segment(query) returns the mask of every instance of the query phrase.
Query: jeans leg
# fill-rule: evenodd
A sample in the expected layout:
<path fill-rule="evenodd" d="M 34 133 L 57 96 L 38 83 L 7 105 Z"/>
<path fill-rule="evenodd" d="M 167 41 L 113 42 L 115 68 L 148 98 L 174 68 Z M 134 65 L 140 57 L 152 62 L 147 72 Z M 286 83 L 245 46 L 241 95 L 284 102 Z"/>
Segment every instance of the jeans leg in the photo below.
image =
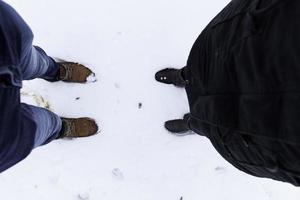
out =
<path fill-rule="evenodd" d="M 59 67 L 52 58 L 48 57 L 44 51 L 41 48 L 32 46 L 33 34 L 30 28 L 17 12 L 12 7 L 0 0 L 0 41 L 1 45 L 0 52 L 0 65 L 7 70 L 3 72 L 2 75 L 11 75 L 11 85 L 21 87 L 22 85 L 22 80 L 27 80 L 37 78 L 43 78 L 48 80 L 54 80 L 59 71 Z M 35 147 L 45 144 L 58 137 L 62 123 L 60 118 L 53 113 L 45 109 L 25 104 L 21 104 L 21 109 L 22 117 L 32 120 L 36 124 L 35 143 Z M 25 129 L 24 131 L 31 131 Z M 10 67 L 4 67 L 8 65 Z"/>
<path fill-rule="evenodd" d="M 36 78 L 42 78 L 51 81 L 55 81 L 56 76 L 59 72 L 59 68 L 56 62 L 44 52 L 41 48 L 33 46 L 32 44 L 34 36 L 31 29 L 17 12 L 10 6 L 4 2 L 0 0 L 0 16 L 1 20 L 0 27 L 0 36 L 1 46 L 0 63 L 2 66 L 10 64 L 17 68 L 18 74 L 14 71 L 13 74 L 14 78 L 25 80 L 28 80 Z M 14 84 L 21 87 L 20 80 L 19 79 Z"/>
<path fill-rule="evenodd" d="M 42 78 L 49 81 L 55 81 L 57 76 L 59 72 L 59 68 L 56 62 L 50 57 L 39 47 L 30 45 L 30 47 L 24 53 L 24 57 L 19 67 L 20 67 L 22 72 L 23 78 L 23 80 L 29 80 L 37 78 Z"/>
<path fill-rule="evenodd" d="M 54 113 L 46 109 L 29 105 L 22 103 L 22 109 L 26 109 L 27 113 L 31 113 L 31 117 L 34 122 L 35 122 L 37 127 L 35 135 L 34 146 L 34 148 L 44 145 L 59 137 L 60 131 L 62 127 L 62 122 L 59 116 L 58 116 Z"/>

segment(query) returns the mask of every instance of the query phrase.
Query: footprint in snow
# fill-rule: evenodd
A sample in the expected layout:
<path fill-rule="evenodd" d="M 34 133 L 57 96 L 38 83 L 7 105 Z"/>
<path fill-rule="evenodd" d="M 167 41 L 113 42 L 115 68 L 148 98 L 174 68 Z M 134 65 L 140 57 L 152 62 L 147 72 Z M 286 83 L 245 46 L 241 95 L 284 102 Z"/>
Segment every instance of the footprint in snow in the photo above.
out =
<path fill-rule="evenodd" d="M 215 171 L 220 174 L 225 173 L 226 173 L 226 168 L 218 166 L 218 167 L 215 168 Z"/>
<path fill-rule="evenodd" d="M 87 193 L 82 193 L 78 194 L 77 198 L 78 196 L 78 200 L 89 200 L 90 198 L 89 194 Z"/>
<path fill-rule="evenodd" d="M 26 103 L 28 103 L 41 107 L 48 109 L 52 111 L 51 107 L 50 102 L 45 99 L 44 98 L 43 96 L 36 92 L 28 88 L 23 88 L 21 92 L 21 97 L 23 101 L 24 99 Z"/>
<path fill-rule="evenodd" d="M 118 83 L 114 83 L 114 87 L 117 89 L 120 89 L 120 85 Z"/>
<path fill-rule="evenodd" d="M 123 174 L 120 169 L 116 168 L 112 170 L 112 174 L 115 179 L 119 180 L 123 180 L 124 178 Z"/>
<path fill-rule="evenodd" d="M 50 182 L 55 185 L 56 184 L 59 182 L 60 178 L 60 174 L 56 174 L 54 175 L 50 178 Z"/>

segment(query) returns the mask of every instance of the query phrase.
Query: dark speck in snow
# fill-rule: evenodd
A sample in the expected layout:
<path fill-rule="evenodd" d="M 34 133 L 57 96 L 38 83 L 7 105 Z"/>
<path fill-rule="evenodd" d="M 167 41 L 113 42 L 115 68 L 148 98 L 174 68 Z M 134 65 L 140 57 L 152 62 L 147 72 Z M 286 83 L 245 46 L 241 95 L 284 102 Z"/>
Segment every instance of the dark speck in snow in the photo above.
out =
<path fill-rule="evenodd" d="M 143 105 L 142 103 L 139 103 L 138 106 L 139 109 L 141 109 Z"/>

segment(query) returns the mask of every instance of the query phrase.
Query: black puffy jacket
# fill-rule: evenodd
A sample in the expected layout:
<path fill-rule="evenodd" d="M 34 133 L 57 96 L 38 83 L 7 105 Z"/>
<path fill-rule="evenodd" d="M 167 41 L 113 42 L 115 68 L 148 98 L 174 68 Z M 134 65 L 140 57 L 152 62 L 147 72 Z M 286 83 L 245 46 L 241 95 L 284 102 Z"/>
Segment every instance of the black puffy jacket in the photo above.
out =
<path fill-rule="evenodd" d="M 259 177 L 266 177 L 300 186 L 300 22 L 300 0 L 233 0 L 210 23 L 201 34 L 194 45 L 190 54 L 186 70 L 186 75 L 190 82 L 186 89 L 190 105 L 191 115 L 189 122 L 192 129 L 199 133 L 203 132 L 209 138 L 216 149 L 224 158 L 237 168 L 249 174 Z"/>

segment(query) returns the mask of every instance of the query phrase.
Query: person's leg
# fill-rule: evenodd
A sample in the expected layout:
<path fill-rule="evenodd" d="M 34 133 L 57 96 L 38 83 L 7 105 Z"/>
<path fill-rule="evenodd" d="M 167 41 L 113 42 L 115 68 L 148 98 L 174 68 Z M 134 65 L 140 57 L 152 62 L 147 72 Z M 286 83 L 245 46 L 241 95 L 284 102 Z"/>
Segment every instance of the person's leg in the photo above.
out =
<path fill-rule="evenodd" d="M 46 109 L 29 105 L 22 103 L 21 108 L 28 118 L 32 119 L 35 122 L 36 126 L 36 130 L 34 142 L 34 148 L 44 145 L 50 142 L 55 139 L 59 138 L 62 127 L 62 122 L 61 118 L 52 112 Z"/>
<path fill-rule="evenodd" d="M 94 119 L 86 118 L 87 117 L 81 118 L 62 118 L 58 116 L 54 113 L 46 109 L 22 103 L 21 107 L 23 116 L 29 119 L 35 123 L 36 127 L 35 137 L 34 148 L 44 145 L 56 139 L 63 138 L 71 138 L 86 137 L 91 136 L 97 134 L 98 130 L 98 126 Z"/>
<path fill-rule="evenodd" d="M 5 45 L 0 47 L 7 50 L 0 53 L 0 64 L 4 66 L 9 64 L 9 68 L 5 68 L 10 72 L 5 71 L 5 75 L 11 75 L 11 79 L 10 85 L 18 87 L 22 87 L 22 80 L 28 80 L 36 78 L 42 78 L 52 81 L 57 80 L 57 76 L 60 72 L 61 67 L 39 47 L 32 46 L 33 34 L 30 28 L 22 18 L 11 6 L 0 0 L 0 14 L 1 18 L 0 29 L 0 41 Z M 23 103 L 21 106 L 22 117 L 34 122 L 36 123 L 35 143 L 35 147 L 45 144 L 60 136 L 60 131 L 62 130 L 62 136 L 66 137 L 87 136 L 97 133 L 96 132 L 94 121 L 80 118 L 78 119 L 64 119 L 65 123 L 63 123 L 61 118 L 52 112 L 45 109 L 32 106 Z M 73 63 L 63 63 L 64 65 L 63 69 L 66 69 L 64 81 L 78 81 L 79 78 L 85 78 L 92 72 L 83 66 L 77 65 Z M 85 76 L 79 76 L 83 70 Z M 68 134 L 64 134 L 64 130 L 68 130 Z"/>
<path fill-rule="evenodd" d="M 25 46 L 28 46 L 28 48 L 24 50 L 24 56 L 19 66 L 21 69 L 23 76 L 23 80 L 29 80 L 37 78 L 41 78 L 50 81 L 57 81 L 58 79 L 59 69 L 59 65 L 40 48 L 41 47 L 34 46 L 33 47 L 31 43 Z"/>
<path fill-rule="evenodd" d="M 191 81 L 187 75 L 187 67 L 184 67 L 180 69 L 168 68 L 166 68 L 157 72 L 155 75 L 155 79 L 159 82 L 166 84 L 172 84 L 178 87 L 186 87 L 191 84 L 192 81 Z M 176 135 L 181 136 L 194 133 L 191 130 L 190 125 L 189 127 L 190 114 L 186 114 L 182 119 L 178 119 L 166 121 L 164 125 L 165 128 L 170 132 Z"/>
<path fill-rule="evenodd" d="M 9 69 L 13 68 L 14 71 L 9 73 L 5 71 L 5 73 L 13 74 L 14 78 L 13 79 L 12 84 L 16 86 L 21 86 L 19 79 L 27 80 L 37 78 L 42 78 L 52 80 L 56 78 L 59 72 L 59 67 L 53 59 L 48 56 L 42 49 L 38 47 L 34 47 L 32 44 L 34 36 L 31 29 L 19 14 L 11 6 L 4 2 L 0 0 L 0 12 L 1 18 L 0 29 L 0 33 L 2 44 L 1 48 L 6 50 L 3 52 L 1 52 L 0 57 L 1 65 L 11 65 Z M 15 81 L 14 79 L 18 79 Z"/>
<path fill-rule="evenodd" d="M 36 46 L 32 46 L 32 42 L 24 45 L 28 47 L 24 49 L 23 55 L 24 55 L 19 66 L 23 75 L 23 80 L 31 80 L 37 78 L 41 78 L 51 82 L 59 81 L 60 80 L 66 82 L 83 83 L 87 82 L 89 76 L 93 82 L 95 79 L 95 74 L 88 68 L 81 64 L 70 62 L 57 62 L 52 58 L 47 55 L 44 50 Z"/>

